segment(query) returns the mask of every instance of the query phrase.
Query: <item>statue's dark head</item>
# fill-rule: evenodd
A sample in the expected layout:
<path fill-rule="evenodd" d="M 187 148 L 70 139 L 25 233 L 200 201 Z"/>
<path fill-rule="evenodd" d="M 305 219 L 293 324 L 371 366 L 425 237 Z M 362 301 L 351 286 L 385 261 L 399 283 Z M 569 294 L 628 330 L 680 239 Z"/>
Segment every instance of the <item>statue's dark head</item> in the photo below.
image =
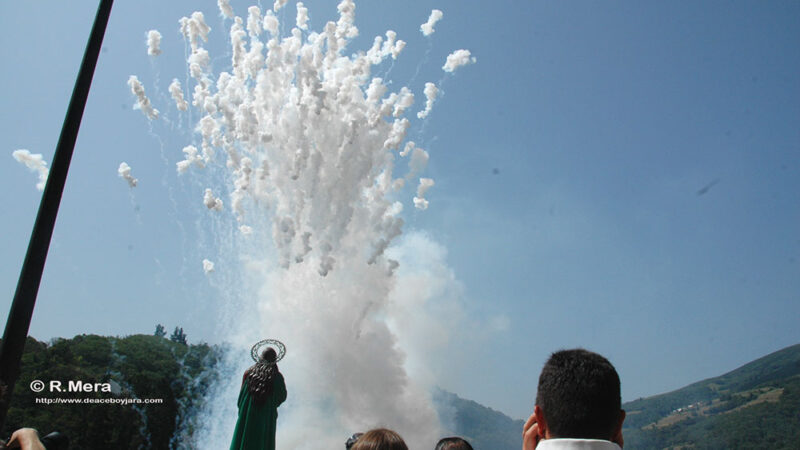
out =
<path fill-rule="evenodd" d="M 271 347 L 269 347 L 263 351 L 261 355 L 261 359 L 269 363 L 273 363 L 276 362 L 277 358 L 277 354 L 275 350 Z"/>

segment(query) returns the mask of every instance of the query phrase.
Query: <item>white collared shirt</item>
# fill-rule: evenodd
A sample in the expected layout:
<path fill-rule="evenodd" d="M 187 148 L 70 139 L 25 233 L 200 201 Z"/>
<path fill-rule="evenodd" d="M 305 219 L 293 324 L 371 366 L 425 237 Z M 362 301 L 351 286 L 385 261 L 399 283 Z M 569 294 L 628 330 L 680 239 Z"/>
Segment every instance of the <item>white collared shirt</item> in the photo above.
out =
<path fill-rule="evenodd" d="M 615 443 L 606 440 L 586 439 L 581 439 L 556 438 L 552 439 L 546 439 L 539 442 L 535 450 L 621 450 L 621 447 Z"/>

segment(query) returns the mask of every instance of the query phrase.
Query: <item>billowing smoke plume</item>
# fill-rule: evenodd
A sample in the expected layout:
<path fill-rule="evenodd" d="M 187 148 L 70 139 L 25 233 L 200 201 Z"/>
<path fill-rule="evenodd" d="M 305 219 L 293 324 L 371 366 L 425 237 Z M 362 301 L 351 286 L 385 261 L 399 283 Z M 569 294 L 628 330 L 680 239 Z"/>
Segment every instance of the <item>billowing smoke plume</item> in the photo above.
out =
<path fill-rule="evenodd" d="M 31 154 L 26 148 L 13 151 L 12 155 L 14 159 L 23 164 L 31 170 L 38 173 L 39 182 L 37 183 L 36 187 L 39 191 L 43 191 L 46 184 L 49 173 L 49 169 L 47 167 L 47 163 L 41 154 Z"/>
<path fill-rule="evenodd" d="M 470 51 L 463 49 L 459 49 L 447 56 L 446 62 L 442 69 L 447 72 L 452 72 L 456 69 L 462 66 L 476 62 L 476 58 L 472 57 Z"/>
<path fill-rule="evenodd" d="M 184 98 L 183 92 L 180 83 L 178 79 L 173 79 L 172 83 L 169 85 L 168 89 L 171 95 L 175 102 L 178 109 L 185 112 L 188 108 L 188 102 Z"/>
<path fill-rule="evenodd" d="M 218 5 L 220 12 L 223 16 L 223 17 L 228 18 L 228 19 L 233 18 L 234 14 L 232 7 L 230 5 L 229 0 L 218 0 Z"/>
<path fill-rule="evenodd" d="M 137 103 L 134 108 L 142 110 L 146 117 L 151 120 L 158 118 L 159 114 L 159 111 L 153 107 L 149 99 L 146 95 L 144 87 L 135 75 L 131 75 L 128 81 L 131 91 L 137 98 Z"/>
<path fill-rule="evenodd" d="M 426 97 L 426 105 L 424 110 L 419 112 L 417 115 L 418 118 L 425 118 L 429 114 L 432 109 L 438 90 L 434 83 L 427 82 L 424 89 L 424 93 Z"/>
<path fill-rule="evenodd" d="M 218 211 L 222 211 L 223 207 L 223 203 L 221 199 L 214 197 L 212 189 L 207 188 L 204 193 L 204 203 L 207 208 L 211 210 Z"/>
<path fill-rule="evenodd" d="M 215 263 L 205 258 L 202 262 L 204 273 L 208 275 L 209 274 L 215 270 Z"/>
<path fill-rule="evenodd" d="M 157 30 L 150 30 L 147 34 L 148 55 L 153 56 L 157 56 L 161 54 L 160 44 L 162 36 Z"/>
<path fill-rule="evenodd" d="M 131 168 L 126 162 L 122 162 L 119 166 L 118 171 L 118 175 L 127 181 L 130 188 L 136 187 L 138 180 L 131 175 Z"/>
<path fill-rule="evenodd" d="M 443 15 L 443 11 L 436 9 L 432 10 L 427 22 L 424 24 L 422 24 L 420 28 L 424 36 L 428 36 L 435 32 L 434 26 L 438 21 L 442 19 Z"/>
<path fill-rule="evenodd" d="M 213 75 L 208 52 L 201 46 L 210 31 L 199 12 L 181 20 L 181 29 L 192 50 L 188 63 L 194 89 L 191 103 L 198 115 L 196 142 L 183 148 L 184 159 L 176 164 L 179 173 L 187 175 L 210 168 L 225 170 L 225 184 L 204 190 L 204 203 L 210 211 L 224 211 L 221 196 L 228 198 L 238 240 L 228 248 L 217 249 L 226 260 L 219 271 L 227 270 L 227 260 L 242 262 L 240 277 L 248 281 L 230 288 L 256 287 L 236 309 L 235 331 L 225 334 L 237 350 L 235 365 L 246 367 L 249 346 L 262 338 L 280 338 L 289 350 L 280 367 L 286 376 L 290 400 L 282 407 L 278 440 L 284 448 L 333 448 L 342 446 L 342 436 L 379 426 L 397 429 L 413 449 L 427 447 L 439 437 L 438 421 L 426 386 L 410 376 L 406 365 L 427 348 L 399 347 L 405 341 L 393 325 L 392 299 L 404 298 L 402 280 L 395 275 L 402 262 L 386 255 L 402 232 L 404 200 L 423 210 L 428 204 L 424 197 L 434 180 L 421 177 L 414 197 L 401 189 L 416 182 L 428 159 L 428 152 L 405 140 L 412 123 L 405 117 L 416 97 L 406 86 L 389 93 L 390 82 L 371 76 L 373 66 L 398 57 L 406 44 L 391 30 L 375 38 L 369 51 L 354 53 L 346 49 L 357 33 L 353 0 L 340 1 L 338 21 L 326 23 L 321 32 L 303 32 L 308 21 L 308 10 L 298 2 L 294 28 L 285 36 L 279 36 L 280 24 L 277 12 L 287 1 L 276 0 L 271 11 L 250 6 L 246 19 L 234 17 L 230 28 L 231 70 Z M 208 447 L 227 447 L 235 418 L 238 381 L 231 380 L 210 403 L 210 415 L 197 441 Z M 430 112 L 438 89 L 430 82 L 423 91 L 427 100 L 422 118 Z M 453 68 L 471 61 L 468 50 L 465 62 L 447 61 Z M 220 11 L 227 17 L 227 2 L 219 1 Z M 438 19 L 432 13 L 431 28 Z"/>

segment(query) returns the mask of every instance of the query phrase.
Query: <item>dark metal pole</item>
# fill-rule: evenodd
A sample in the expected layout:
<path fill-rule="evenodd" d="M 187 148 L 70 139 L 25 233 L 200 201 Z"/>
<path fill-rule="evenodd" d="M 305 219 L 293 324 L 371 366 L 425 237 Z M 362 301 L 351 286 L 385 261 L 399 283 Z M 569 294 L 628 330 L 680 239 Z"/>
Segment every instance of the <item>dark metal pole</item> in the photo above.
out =
<path fill-rule="evenodd" d="M 0 347 L 0 389 L 5 391 L 0 399 L 0 431 L 3 427 L 14 387 L 20 371 L 20 363 L 56 219 L 58 210 L 70 163 L 105 31 L 109 18 L 113 0 L 101 0 L 81 65 L 55 152 L 51 168 L 40 205 L 8 318 Z"/>

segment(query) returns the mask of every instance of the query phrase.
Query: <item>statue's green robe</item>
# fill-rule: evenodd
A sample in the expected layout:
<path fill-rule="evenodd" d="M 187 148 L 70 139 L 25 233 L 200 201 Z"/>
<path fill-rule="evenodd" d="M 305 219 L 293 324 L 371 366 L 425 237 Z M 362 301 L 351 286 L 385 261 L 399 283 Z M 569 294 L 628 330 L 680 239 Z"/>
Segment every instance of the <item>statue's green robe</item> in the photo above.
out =
<path fill-rule="evenodd" d="M 275 450 L 276 425 L 278 414 L 277 407 L 286 400 L 287 394 L 284 378 L 279 372 L 274 382 L 272 392 L 263 404 L 256 404 L 249 391 L 246 376 L 241 388 L 238 403 L 239 414 L 230 450 Z"/>

